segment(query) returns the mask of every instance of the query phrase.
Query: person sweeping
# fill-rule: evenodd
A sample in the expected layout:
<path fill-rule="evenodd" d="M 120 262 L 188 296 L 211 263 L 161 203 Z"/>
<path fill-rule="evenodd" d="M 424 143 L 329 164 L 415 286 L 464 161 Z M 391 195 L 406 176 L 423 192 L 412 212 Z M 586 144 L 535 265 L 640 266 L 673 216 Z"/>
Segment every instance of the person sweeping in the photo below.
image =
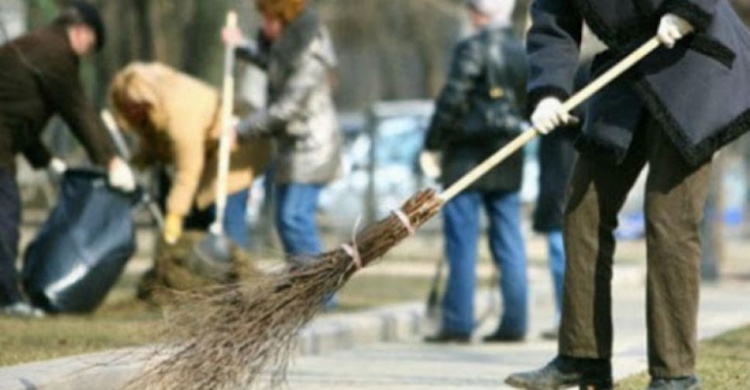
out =
<path fill-rule="evenodd" d="M 515 388 L 549 390 L 578 386 L 582 389 L 612 389 L 611 363 L 613 338 L 611 285 L 617 216 L 630 189 L 645 166 L 649 167 L 645 198 L 647 261 L 647 326 L 648 334 L 649 390 L 693 390 L 701 388 L 696 373 L 697 316 L 699 301 L 701 244 L 699 227 L 702 220 L 712 154 L 750 129 L 750 35 L 726 0 L 605 1 L 537 0 L 532 5 L 533 24 L 528 37 L 528 51 L 531 73 L 528 87 L 533 126 L 543 133 L 576 120 L 561 102 L 570 95 L 577 64 L 582 27 L 585 22 L 610 49 L 595 58 L 592 71 L 595 75 L 656 33 L 662 46 L 622 77 L 600 91 L 588 104 L 579 147 L 581 154 L 575 166 L 569 186 L 564 219 L 564 237 L 567 254 L 562 316 L 557 357 L 542 369 L 510 375 L 505 382 Z"/>
<path fill-rule="evenodd" d="M 233 285 L 186 295 L 183 304 L 168 316 L 171 341 L 163 345 L 162 355 L 131 383 L 130 388 L 172 388 L 199 389 L 248 388 L 269 374 L 273 385 L 282 383 L 300 331 L 321 309 L 326 297 L 338 290 L 358 271 L 374 263 L 438 213 L 441 208 L 533 139 L 553 129 L 556 125 L 574 120 L 568 113 L 593 96 L 598 96 L 587 109 L 587 118 L 597 118 L 605 123 L 621 118 L 608 112 L 602 118 L 601 104 L 632 81 L 633 75 L 642 75 L 646 81 L 640 85 L 657 97 L 661 91 L 647 88 L 652 83 L 658 83 L 674 69 L 664 65 L 665 55 L 671 65 L 686 58 L 708 67 L 708 73 L 716 75 L 713 86 L 727 95 L 730 103 L 713 101 L 700 95 L 699 107 L 691 107 L 692 101 L 677 99 L 680 104 L 689 105 L 688 120 L 694 120 L 702 107 L 714 108 L 698 123 L 689 122 L 689 129 L 702 129 L 723 117 L 724 125 L 711 131 L 683 131 L 686 127 L 684 113 L 675 117 L 673 111 L 661 110 L 654 120 L 667 120 L 661 126 L 673 125 L 671 135 L 680 134 L 690 141 L 669 153 L 668 142 L 639 144 L 637 150 L 644 152 L 655 146 L 676 164 L 684 157 L 683 165 L 675 165 L 676 171 L 656 182 L 657 199 L 672 192 L 668 189 L 684 191 L 683 181 L 693 177 L 685 172 L 692 163 L 702 168 L 716 149 L 744 131 L 742 118 L 750 99 L 744 92 L 728 86 L 746 77 L 728 70 L 725 61 L 746 70 L 746 58 L 722 55 L 720 61 L 708 56 L 702 61 L 705 52 L 688 52 L 685 47 L 668 50 L 661 45 L 671 46 L 681 31 L 672 15 L 661 28 L 660 34 L 644 41 L 639 39 L 615 51 L 614 65 L 603 67 L 598 63 L 593 81 L 561 104 L 546 102 L 546 111 L 538 111 L 535 117 L 536 128 L 528 129 L 440 193 L 427 189 L 414 194 L 389 216 L 357 231 L 349 242 L 320 255 L 303 267 L 290 267 L 253 283 Z M 612 387 L 608 362 L 593 358 L 566 358 L 574 361 L 556 362 L 539 371 L 514 375 L 513 385 L 530 388 L 555 389 L 581 384 L 590 379 L 600 380 L 603 388 Z M 540 91 L 551 93 L 569 92 L 577 63 L 577 46 L 583 21 L 576 8 L 565 8 L 550 0 L 542 0 L 535 5 L 555 15 L 573 34 L 568 45 L 556 48 L 543 57 L 554 54 L 562 57 L 549 66 L 557 71 L 547 75 L 553 79 L 559 76 L 560 87 L 541 86 Z M 691 212 L 668 210 L 679 224 L 690 222 L 699 193 L 682 194 L 675 201 Z M 747 34 L 723 1 L 716 20 L 721 30 Z M 694 386 L 695 378 L 688 374 L 684 377 L 655 377 L 652 389 L 674 388 L 682 383 Z M 607 262 L 593 272 L 582 267 L 574 270 L 586 285 L 586 277 L 604 276 L 596 290 L 607 292 Z M 685 305 L 673 305 L 658 313 L 660 323 L 668 323 L 691 309 L 689 302 Z M 670 269 L 673 275 L 663 275 L 660 269 L 655 269 L 660 278 L 688 276 L 679 285 L 691 286 L 692 269 Z M 693 236 L 692 223 L 682 233 L 680 247 L 691 251 Z M 643 23 L 643 39 L 651 35 L 661 23 L 661 14 L 654 14 L 651 27 Z M 611 165 L 606 172 L 601 172 L 605 182 L 587 188 L 599 189 L 598 185 L 621 179 Z M 559 29 L 536 24 L 555 37 L 550 41 L 560 43 L 560 37 L 568 36 Z M 561 345 L 570 337 L 566 330 L 572 317 L 563 314 Z M 657 233 L 673 228 L 671 219 L 658 220 Z M 594 227 L 605 232 L 616 223 L 607 219 Z M 539 80 L 539 65 L 531 67 L 532 81 Z M 644 104 L 667 103 L 666 99 L 644 99 Z M 581 205 L 581 198 L 571 198 L 571 205 Z M 565 311 L 572 304 L 566 290 Z M 587 388 L 595 389 L 598 384 L 592 380 Z M 568 263 L 580 267 L 581 261 L 577 259 Z M 597 303 L 606 302 L 607 295 L 596 299 Z M 532 41 L 532 53 L 541 46 Z M 599 216 L 596 210 L 589 210 L 588 216 Z M 593 293 L 591 282 L 583 290 Z M 605 328 L 594 333 L 607 335 Z M 628 31 L 635 31 L 632 24 L 627 24 Z M 697 145 L 711 144 L 708 150 Z M 541 101 L 537 90 L 534 100 Z M 597 340 L 592 336 L 587 339 L 591 343 Z M 586 346 L 581 339 L 580 351 Z M 640 113 L 647 119 L 645 108 Z M 641 12 L 644 2 L 638 2 Z M 598 205 L 596 199 L 588 205 Z M 612 197 L 602 200 L 605 205 Z M 589 243 L 597 243 L 595 236 Z"/>

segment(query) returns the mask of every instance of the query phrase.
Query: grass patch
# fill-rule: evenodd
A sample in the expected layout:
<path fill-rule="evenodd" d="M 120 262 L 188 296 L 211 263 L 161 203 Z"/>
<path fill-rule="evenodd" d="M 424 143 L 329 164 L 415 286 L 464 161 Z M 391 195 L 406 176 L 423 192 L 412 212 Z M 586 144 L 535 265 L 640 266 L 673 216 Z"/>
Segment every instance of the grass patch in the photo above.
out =
<path fill-rule="evenodd" d="M 432 279 L 431 277 L 412 276 L 408 277 L 373 275 L 355 275 L 339 293 L 340 311 L 348 311 L 364 309 L 376 306 L 401 303 L 408 301 L 418 301 L 422 300 L 426 302 Z M 488 288 L 490 284 L 488 279 L 480 278 L 478 288 Z M 444 281 L 441 287 L 444 287 Z"/>
<path fill-rule="evenodd" d="M 724 334 L 716 338 L 702 342 L 699 347 L 698 364 L 697 370 L 702 382 L 702 389 L 721 390 L 734 390 L 747 388 L 750 383 L 750 324 L 749 326 Z M 640 390 L 646 388 L 649 378 L 647 373 L 642 373 L 625 379 L 618 383 L 617 389 L 627 390 L 636 389 Z"/>
<path fill-rule="evenodd" d="M 102 307 L 94 314 L 83 316 L 53 316 L 36 320 L 22 320 L 0 316 L 0 367 L 112 349 L 144 345 L 157 341 L 161 322 L 161 311 L 135 299 L 135 286 L 140 275 L 124 274 L 110 293 Z M 431 277 L 405 277 L 389 275 L 359 275 L 352 278 L 339 294 L 341 305 L 337 311 L 354 311 L 380 305 L 426 299 Z"/>

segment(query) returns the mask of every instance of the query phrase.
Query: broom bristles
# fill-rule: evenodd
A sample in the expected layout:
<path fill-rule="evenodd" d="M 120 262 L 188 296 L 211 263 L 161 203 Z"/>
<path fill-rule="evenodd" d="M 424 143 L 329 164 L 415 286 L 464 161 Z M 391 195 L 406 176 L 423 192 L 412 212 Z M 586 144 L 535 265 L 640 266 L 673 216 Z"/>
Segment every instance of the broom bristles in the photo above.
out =
<path fill-rule="evenodd" d="M 411 226 L 406 226 L 404 221 L 395 214 L 362 230 L 348 246 L 356 251 L 355 259 L 344 247 L 319 255 L 316 262 L 300 267 L 294 267 L 280 273 L 253 280 L 252 283 L 223 286 L 197 292 L 175 293 L 165 314 L 168 340 L 153 359 L 142 374 L 127 386 L 131 389 L 225 389 L 249 388 L 267 374 L 272 388 L 285 382 L 287 368 L 296 348 L 297 336 L 322 308 L 326 299 L 341 288 L 358 269 L 374 262 L 437 213 L 442 205 L 434 190 L 426 190 L 416 194 L 400 208 Z"/>

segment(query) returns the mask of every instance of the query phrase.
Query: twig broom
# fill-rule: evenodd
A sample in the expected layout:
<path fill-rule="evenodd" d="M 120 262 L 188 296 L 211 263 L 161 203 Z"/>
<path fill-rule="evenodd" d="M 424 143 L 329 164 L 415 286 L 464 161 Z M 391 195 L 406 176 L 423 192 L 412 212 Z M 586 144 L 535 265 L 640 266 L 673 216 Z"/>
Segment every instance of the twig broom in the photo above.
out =
<path fill-rule="evenodd" d="M 326 298 L 341 288 L 355 272 L 373 263 L 439 212 L 442 206 L 539 134 L 536 129 L 531 129 L 524 132 L 452 186 L 439 194 L 432 190 L 424 190 L 414 195 L 389 217 L 363 229 L 352 241 L 335 250 L 322 254 L 310 265 L 291 267 L 285 271 L 248 284 L 239 284 L 178 296 L 176 309 L 166 313 L 170 341 L 163 347 L 166 357 L 154 361 L 139 378 L 131 383 L 131 388 L 170 389 L 244 389 L 258 383 L 262 375 L 269 373 L 272 387 L 283 383 L 289 359 L 293 355 L 298 333 L 321 309 Z M 566 110 L 572 110 L 661 45 L 657 38 L 653 38 L 563 104 Z"/>

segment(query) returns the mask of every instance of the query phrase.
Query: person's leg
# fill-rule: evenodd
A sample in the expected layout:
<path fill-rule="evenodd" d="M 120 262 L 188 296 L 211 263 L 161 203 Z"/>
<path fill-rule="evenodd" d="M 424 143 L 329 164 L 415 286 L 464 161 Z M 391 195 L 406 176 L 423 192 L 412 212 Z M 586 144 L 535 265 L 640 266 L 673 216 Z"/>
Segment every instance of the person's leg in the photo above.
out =
<path fill-rule="evenodd" d="M 625 161 L 620 165 L 611 164 L 582 155 L 575 165 L 568 191 L 563 229 L 566 260 L 563 294 L 563 306 L 559 338 L 559 355 L 572 358 L 610 359 L 612 352 L 611 286 L 613 257 L 615 246 L 614 231 L 617 226 L 618 213 L 645 163 L 645 157 L 639 132 Z"/>
<path fill-rule="evenodd" d="M 285 253 L 293 259 L 302 260 L 316 256 L 322 251 L 322 247 L 315 218 L 315 214 L 321 189 L 320 185 L 296 183 L 279 184 L 276 191 L 277 197 L 277 225 Z"/>
<path fill-rule="evenodd" d="M 525 244 L 520 225 L 520 198 L 518 192 L 495 192 L 483 194 L 483 201 L 489 217 L 489 242 L 492 255 L 500 272 L 500 291 L 503 302 L 503 311 L 496 334 L 497 338 L 506 338 L 510 340 L 523 338 L 527 332 L 528 320 L 528 291 L 527 264 Z"/>
<path fill-rule="evenodd" d="M 471 191 L 460 194 L 446 204 L 443 209 L 445 242 L 445 248 L 448 259 L 449 271 L 446 288 L 443 299 L 442 328 L 446 331 L 458 334 L 469 335 L 473 332 L 475 326 L 474 309 L 474 296 L 476 285 L 476 272 L 477 242 L 479 234 L 479 222 L 478 218 L 479 204 L 479 194 Z"/>
<path fill-rule="evenodd" d="M 0 306 L 8 306 L 23 300 L 18 284 L 18 278 L 15 266 L 19 241 L 20 209 L 20 197 L 14 173 L 8 170 L 0 168 Z"/>
<path fill-rule="evenodd" d="M 563 234 L 561 230 L 555 230 L 547 232 L 548 252 L 548 261 L 553 283 L 553 288 L 556 312 L 556 324 L 559 324 L 562 308 L 563 285 L 565 269 L 565 254 Z"/>
<path fill-rule="evenodd" d="M 647 254 L 647 313 L 649 360 L 650 373 L 654 377 L 672 378 L 693 375 L 695 368 L 697 336 L 697 317 L 699 300 L 701 247 L 700 228 L 710 172 L 710 161 L 696 167 L 689 166 L 663 131 L 653 122 L 650 127 L 649 175 L 647 180 L 645 201 Z"/>
<path fill-rule="evenodd" d="M 244 189 L 230 195 L 227 200 L 224 223 L 224 228 L 226 233 L 236 244 L 244 249 L 248 249 L 250 241 L 250 232 L 248 228 L 247 217 L 247 206 L 249 194 L 248 189 Z"/>

